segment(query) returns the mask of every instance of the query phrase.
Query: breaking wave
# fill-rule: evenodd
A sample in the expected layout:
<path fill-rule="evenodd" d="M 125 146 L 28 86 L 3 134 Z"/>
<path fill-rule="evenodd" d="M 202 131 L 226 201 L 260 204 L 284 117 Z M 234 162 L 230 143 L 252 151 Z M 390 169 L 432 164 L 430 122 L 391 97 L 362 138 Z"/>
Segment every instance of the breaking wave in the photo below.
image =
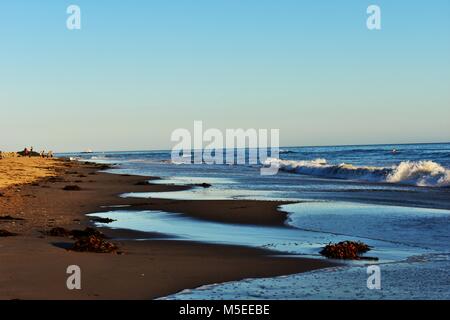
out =
<path fill-rule="evenodd" d="M 420 161 L 414 162 L 410 161 L 402 162 L 396 166 L 388 167 L 355 166 L 350 164 L 329 164 L 326 159 L 322 159 L 298 161 L 284 160 L 269 158 L 264 163 L 265 166 L 274 165 L 283 171 L 299 174 L 317 176 L 321 177 L 363 181 L 393 183 L 422 186 L 435 187 L 446 187 L 450 186 L 450 170 L 437 163 L 430 161 Z"/>
<path fill-rule="evenodd" d="M 291 150 L 287 150 L 281 149 L 280 151 L 279 149 L 279 154 L 294 154 L 298 152 Z"/>

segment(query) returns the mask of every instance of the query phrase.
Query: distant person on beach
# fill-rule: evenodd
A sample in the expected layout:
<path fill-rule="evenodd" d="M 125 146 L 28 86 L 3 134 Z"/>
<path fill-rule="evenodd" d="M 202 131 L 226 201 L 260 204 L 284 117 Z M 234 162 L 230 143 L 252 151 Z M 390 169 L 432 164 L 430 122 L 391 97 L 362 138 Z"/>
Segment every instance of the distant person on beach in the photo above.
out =
<path fill-rule="evenodd" d="M 29 157 L 31 157 L 33 153 L 33 146 L 30 147 Z"/>
<path fill-rule="evenodd" d="M 53 151 L 50 150 L 47 154 L 47 158 L 53 158 Z"/>
<path fill-rule="evenodd" d="M 29 156 L 30 152 L 29 152 L 28 148 L 25 147 L 23 151 L 23 156 Z"/>

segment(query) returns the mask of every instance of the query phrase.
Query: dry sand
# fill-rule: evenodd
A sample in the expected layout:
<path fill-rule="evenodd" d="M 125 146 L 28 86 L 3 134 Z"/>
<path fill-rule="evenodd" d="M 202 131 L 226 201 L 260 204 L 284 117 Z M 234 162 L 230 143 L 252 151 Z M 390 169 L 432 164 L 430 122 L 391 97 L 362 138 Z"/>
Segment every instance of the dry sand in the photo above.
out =
<path fill-rule="evenodd" d="M 52 159 L 44 159 L 36 157 L 31 158 L 25 157 L 9 157 L 11 158 L 0 159 L 0 189 L 6 188 L 18 184 L 23 184 L 32 183 L 42 178 L 57 175 L 56 171 L 60 164 L 59 162 Z"/>
<path fill-rule="evenodd" d="M 2 183 L 0 199 L 0 217 L 8 215 L 24 220 L 0 220 L 0 229 L 20 234 L 15 237 L 0 238 L 0 299 L 151 299 L 206 284 L 216 283 L 252 277 L 266 277 L 297 273 L 332 265 L 324 260 L 302 259 L 286 256 L 273 256 L 271 251 L 252 248 L 166 240 L 132 241 L 136 237 L 153 238 L 153 234 L 138 234 L 132 231 L 102 229 L 125 254 L 104 254 L 71 252 L 64 249 L 72 240 L 45 236 L 40 232 L 55 227 L 83 229 L 92 225 L 85 213 L 107 210 L 101 206 L 130 204 L 132 209 L 155 209 L 183 213 L 197 218 L 223 222 L 282 226 L 286 216 L 276 210 L 281 203 L 258 201 L 180 201 L 157 199 L 123 199 L 117 196 L 125 192 L 177 191 L 185 187 L 158 185 L 141 185 L 142 177 L 99 173 L 100 165 L 34 158 L 0 159 Z M 69 291 L 66 286 L 66 268 L 73 264 L 80 266 L 82 271 L 82 290 Z M 65 185 L 79 185 L 80 191 L 63 191 Z M 10 170 L 19 174 L 5 173 Z M 131 240 L 113 240 L 117 238 Z"/>

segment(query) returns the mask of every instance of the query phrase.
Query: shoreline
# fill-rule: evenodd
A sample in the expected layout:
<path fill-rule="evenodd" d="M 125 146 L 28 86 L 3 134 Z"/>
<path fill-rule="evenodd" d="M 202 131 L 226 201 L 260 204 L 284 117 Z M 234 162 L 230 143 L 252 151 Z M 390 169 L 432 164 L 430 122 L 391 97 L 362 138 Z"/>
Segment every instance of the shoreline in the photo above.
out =
<path fill-rule="evenodd" d="M 45 177 L 30 184 L 14 186 L 1 190 L 0 207 L 0 216 L 8 215 L 25 220 L 0 221 L 0 228 L 19 234 L 14 237 L 0 238 L 0 299 L 152 299 L 205 285 L 251 278 L 271 277 L 299 273 L 337 265 L 326 260 L 293 257 L 269 250 L 245 247 L 160 239 L 162 235 L 124 230 L 100 228 L 125 254 L 121 255 L 71 252 L 60 247 L 72 241 L 67 239 L 44 236 L 41 232 L 56 227 L 71 229 L 81 229 L 94 225 L 86 214 L 114 210 L 111 206 L 132 205 L 125 210 L 157 210 L 181 213 L 195 218 L 224 223 L 250 224 L 264 226 L 284 226 L 286 215 L 277 209 L 283 202 L 240 200 L 177 200 L 122 198 L 118 195 L 128 192 L 162 192 L 184 190 L 190 187 L 141 183 L 145 181 L 158 178 L 98 172 L 106 167 L 102 165 L 56 159 L 51 160 L 56 171 L 56 177 Z M 79 265 L 82 272 L 82 290 L 69 291 L 66 287 L 66 268 L 71 264 Z M 78 191 L 66 191 L 62 189 L 68 185 L 77 185 L 82 189 Z M 131 240 L 144 233 L 146 238 L 159 240 L 137 241 Z"/>

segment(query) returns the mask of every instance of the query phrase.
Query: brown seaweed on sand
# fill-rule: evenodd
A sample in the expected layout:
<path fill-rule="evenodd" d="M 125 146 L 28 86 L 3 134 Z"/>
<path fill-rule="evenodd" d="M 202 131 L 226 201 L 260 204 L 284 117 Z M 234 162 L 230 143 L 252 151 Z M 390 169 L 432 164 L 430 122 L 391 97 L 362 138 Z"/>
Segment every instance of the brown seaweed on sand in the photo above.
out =
<path fill-rule="evenodd" d="M 325 246 L 320 252 L 320 254 L 328 258 L 337 259 L 345 259 L 362 260 L 360 259 L 369 260 L 378 260 L 378 258 L 372 257 L 361 257 L 361 254 L 365 253 L 371 250 L 371 247 L 366 244 L 362 242 L 356 241 L 344 241 L 337 243 L 333 244 L 331 243 Z"/>
<path fill-rule="evenodd" d="M 83 230 L 73 230 L 72 229 L 71 234 L 74 238 L 78 238 L 94 236 L 98 238 L 104 239 L 107 238 L 103 233 L 93 228 L 89 227 L 88 227 Z"/>
<path fill-rule="evenodd" d="M 68 230 L 64 228 L 59 227 L 55 227 L 48 231 L 44 232 L 46 235 L 58 237 L 68 237 L 76 240 L 72 247 L 67 250 L 73 251 L 82 252 L 107 253 L 117 252 L 118 247 L 114 244 L 105 240 L 106 236 L 99 231 L 93 228 L 88 227 L 83 230 Z"/>
<path fill-rule="evenodd" d="M 118 247 L 114 244 L 110 242 L 106 241 L 101 237 L 96 236 L 92 234 L 91 236 L 79 238 L 69 250 L 73 251 L 82 252 L 108 253 L 115 252 L 117 251 Z"/>
<path fill-rule="evenodd" d="M 115 219 L 105 218 L 97 217 L 93 217 L 92 216 L 91 221 L 99 223 L 103 223 L 105 224 L 110 223 L 116 221 Z"/>
<path fill-rule="evenodd" d="M 194 184 L 194 186 L 206 188 L 210 188 L 212 185 L 208 183 L 201 183 L 199 184 Z"/>
<path fill-rule="evenodd" d="M 0 237 L 6 237 L 17 236 L 17 234 L 16 233 L 12 233 L 6 230 L 4 230 L 0 229 Z"/>
<path fill-rule="evenodd" d="M 0 216 L 0 221 L 22 221 L 25 219 L 21 218 L 13 217 L 9 215 L 5 215 L 7 216 Z"/>
<path fill-rule="evenodd" d="M 149 183 L 146 179 L 145 181 L 139 181 L 134 184 L 137 186 L 145 186 L 149 185 Z"/>
<path fill-rule="evenodd" d="M 98 165 L 99 170 L 105 170 L 110 169 L 113 167 L 110 165 L 105 164 L 102 164 Z"/>
<path fill-rule="evenodd" d="M 101 238 L 107 238 L 104 234 L 97 230 L 93 228 L 88 227 L 83 230 L 68 230 L 64 228 L 60 227 L 55 227 L 47 231 L 42 232 L 48 236 L 59 237 L 64 237 L 79 238 L 84 237 L 95 236 Z"/>
<path fill-rule="evenodd" d="M 75 185 L 68 185 L 64 187 L 63 190 L 68 191 L 79 191 L 82 189 L 79 186 Z"/>

